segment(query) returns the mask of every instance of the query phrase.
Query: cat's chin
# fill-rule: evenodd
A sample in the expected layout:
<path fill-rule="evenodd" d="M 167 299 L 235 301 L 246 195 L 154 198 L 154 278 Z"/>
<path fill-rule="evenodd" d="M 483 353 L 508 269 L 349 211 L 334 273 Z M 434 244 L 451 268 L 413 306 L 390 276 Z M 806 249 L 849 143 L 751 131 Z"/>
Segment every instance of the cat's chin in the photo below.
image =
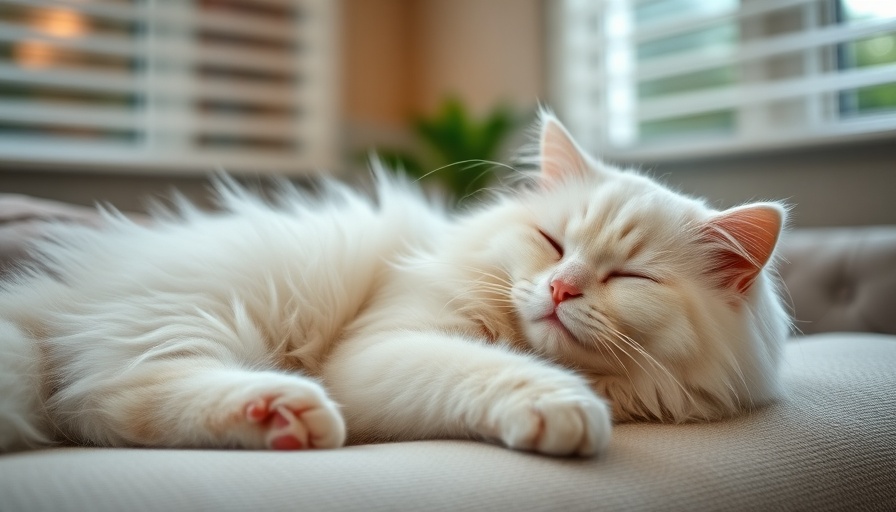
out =
<path fill-rule="evenodd" d="M 569 329 L 567 325 L 555 311 L 530 322 L 527 331 L 531 342 L 535 348 L 546 354 L 556 356 L 566 353 L 575 353 L 590 352 L 589 346 L 584 343 Z"/>
<path fill-rule="evenodd" d="M 556 311 L 555 311 L 538 320 L 545 325 L 549 331 L 555 331 L 561 333 L 563 337 L 567 337 L 577 341 L 574 335 L 572 334 L 558 315 Z"/>
<path fill-rule="evenodd" d="M 541 323 L 544 324 L 549 333 L 553 334 L 555 337 L 564 342 L 573 344 L 580 349 L 588 349 L 588 346 L 580 340 L 578 336 L 570 330 L 557 312 L 556 311 L 541 319 Z"/>

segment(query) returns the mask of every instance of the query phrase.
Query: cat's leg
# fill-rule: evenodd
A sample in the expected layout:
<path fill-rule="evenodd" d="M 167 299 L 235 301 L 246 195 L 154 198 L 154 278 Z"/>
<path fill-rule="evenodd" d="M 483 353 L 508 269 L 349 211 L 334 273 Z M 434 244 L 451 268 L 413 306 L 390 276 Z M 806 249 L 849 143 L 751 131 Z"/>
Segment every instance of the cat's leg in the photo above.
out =
<path fill-rule="evenodd" d="M 393 332 L 376 336 L 376 340 L 348 340 L 333 353 L 324 370 L 324 379 L 333 397 L 340 402 L 353 440 L 386 439 L 403 440 L 444 437 L 485 438 L 497 440 L 509 447 L 558 455 L 576 454 L 587 456 L 598 454 L 608 446 L 611 429 L 610 411 L 605 402 L 594 394 L 584 379 L 570 371 L 531 357 L 448 334 L 425 332 Z"/>
<path fill-rule="evenodd" d="M 305 377 L 273 371 L 259 371 L 228 367 L 218 361 L 196 358 L 182 358 L 145 362 L 113 378 L 81 383 L 79 388 L 61 390 L 52 402 L 63 428 L 81 439 L 102 445 L 125 446 L 211 447 L 239 447 L 255 449 L 337 448 L 345 443 L 345 425 L 337 407 L 319 384 Z"/>

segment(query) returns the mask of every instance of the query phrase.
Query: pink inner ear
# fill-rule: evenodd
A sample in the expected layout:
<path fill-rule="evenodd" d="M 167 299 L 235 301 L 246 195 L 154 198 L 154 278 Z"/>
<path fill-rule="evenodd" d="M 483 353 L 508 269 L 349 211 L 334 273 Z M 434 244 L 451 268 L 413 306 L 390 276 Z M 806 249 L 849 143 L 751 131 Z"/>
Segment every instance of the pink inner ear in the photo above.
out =
<path fill-rule="evenodd" d="M 776 245 L 782 228 L 784 211 L 780 206 L 768 202 L 731 209 L 713 218 L 706 224 L 704 232 L 704 241 L 713 244 L 713 264 L 710 271 L 722 279 L 724 286 L 736 289 L 740 294 L 747 291 L 770 258 Z"/>
<path fill-rule="evenodd" d="M 548 182 L 574 175 L 584 175 L 588 167 L 584 156 L 572 138 L 559 121 L 552 117 L 547 117 L 543 122 L 540 145 L 540 156 L 543 179 Z"/>

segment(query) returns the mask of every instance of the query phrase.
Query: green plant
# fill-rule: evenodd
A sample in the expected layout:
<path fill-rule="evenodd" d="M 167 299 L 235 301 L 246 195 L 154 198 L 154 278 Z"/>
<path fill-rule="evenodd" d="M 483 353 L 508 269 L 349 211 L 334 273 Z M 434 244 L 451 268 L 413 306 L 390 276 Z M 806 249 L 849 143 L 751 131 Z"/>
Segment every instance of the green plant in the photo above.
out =
<path fill-rule="evenodd" d="M 473 195 L 492 184 L 501 165 L 494 163 L 502 146 L 521 122 L 508 107 L 502 105 L 495 108 L 481 119 L 475 119 L 458 98 L 448 98 L 433 116 L 415 118 L 412 127 L 419 147 L 417 152 L 391 150 L 379 151 L 380 158 L 391 168 L 427 183 L 434 183 L 446 190 L 457 201 Z"/>

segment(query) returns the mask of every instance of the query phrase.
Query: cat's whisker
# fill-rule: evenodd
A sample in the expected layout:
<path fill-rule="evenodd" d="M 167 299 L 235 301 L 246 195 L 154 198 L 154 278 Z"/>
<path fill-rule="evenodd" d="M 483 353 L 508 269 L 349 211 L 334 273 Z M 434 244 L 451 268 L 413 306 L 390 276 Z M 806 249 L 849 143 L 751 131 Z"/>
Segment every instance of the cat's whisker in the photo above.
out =
<path fill-rule="evenodd" d="M 497 302 L 499 303 L 492 306 L 497 309 L 505 309 L 512 312 L 515 308 L 513 301 L 507 297 L 507 299 L 499 297 L 487 297 L 482 298 L 492 302 Z M 477 294 L 477 290 L 473 289 L 470 289 L 455 295 L 454 297 L 447 301 L 441 310 L 441 314 L 445 312 L 447 308 L 457 301 L 468 297 L 472 295 Z M 506 302 L 506 304 L 500 304 L 500 302 Z"/>
<path fill-rule="evenodd" d="M 625 346 L 628 346 L 637 350 L 637 347 L 633 347 L 627 343 L 624 347 L 612 339 L 614 338 L 612 337 L 606 339 L 611 343 L 638 366 L 642 371 L 642 373 L 656 382 L 655 378 L 651 372 L 646 367 L 642 365 L 638 358 L 633 355 L 626 350 Z M 612 328 L 609 328 L 608 332 L 618 340 L 623 341 Z M 631 379 L 631 375 L 629 373 L 629 379 Z"/>
<path fill-rule="evenodd" d="M 462 264 L 456 264 L 456 263 L 452 265 L 453 267 L 473 272 L 483 277 L 488 277 L 507 285 L 509 287 L 513 287 L 513 282 L 507 277 L 503 277 L 488 271 L 484 269 Z"/>
<path fill-rule="evenodd" d="M 510 288 L 500 284 L 483 282 L 478 281 L 471 283 L 460 281 L 455 281 L 462 288 L 467 288 L 466 293 L 471 294 L 480 293 L 484 299 L 498 300 L 502 299 L 511 302 L 510 295 L 512 291 Z"/>
<path fill-rule="evenodd" d="M 450 299 L 444 304 L 440 310 L 440 315 L 444 314 L 452 304 L 464 298 L 474 292 L 470 291 L 466 291 L 456 295 Z"/>
<path fill-rule="evenodd" d="M 503 168 L 514 172 L 517 170 L 510 165 L 499 162 L 481 159 L 468 159 L 470 160 L 459 161 L 442 166 L 432 170 L 424 174 L 415 180 L 416 183 L 428 177 L 437 172 L 444 170 L 453 166 L 471 163 L 474 163 L 480 165 L 484 165 L 488 164 Z"/>
<path fill-rule="evenodd" d="M 619 356 L 616 351 L 609 347 L 607 347 L 607 351 L 614 357 L 619 364 L 619 366 L 625 374 L 626 377 L 631 383 L 632 377 L 627 367 Z M 605 342 L 608 342 L 625 355 L 631 359 L 633 359 L 631 355 L 628 354 L 626 350 L 617 343 L 611 338 L 606 338 L 602 337 L 598 339 L 598 345 L 604 345 Z"/>
<path fill-rule="evenodd" d="M 471 282 L 474 284 L 480 286 L 490 286 L 506 290 L 512 289 L 512 285 L 511 285 L 502 281 L 494 282 L 485 279 L 487 278 L 496 276 L 482 275 L 475 280 Z"/>
<path fill-rule="evenodd" d="M 477 269 L 474 267 L 469 267 L 464 264 L 461 268 L 478 272 L 482 276 L 491 278 L 505 285 L 509 288 L 513 287 L 513 282 L 508 279 L 489 272 L 487 272 L 481 269 Z"/>
<path fill-rule="evenodd" d="M 627 352 L 624 347 L 615 342 L 610 341 L 632 360 L 641 370 L 641 375 L 647 377 L 656 391 L 655 394 L 654 399 L 661 400 L 663 395 L 665 394 L 658 392 L 665 387 L 657 375 L 644 366 L 637 358 Z M 633 385 L 632 390 L 633 394 L 639 398 L 645 406 L 650 401 L 641 396 L 641 388 L 636 383 L 632 382 Z M 631 379 L 630 374 L 628 379 Z"/>
<path fill-rule="evenodd" d="M 498 298 L 504 298 L 509 299 L 511 290 L 502 288 L 491 287 L 487 286 L 480 286 L 472 289 L 481 292 L 485 294 L 490 294 L 490 296 Z"/>
<path fill-rule="evenodd" d="M 515 301 L 511 298 L 502 294 L 497 294 L 492 290 L 471 290 L 474 292 L 486 292 L 482 294 L 483 300 L 487 300 L 491 302 L 500 302 L 508 304 L 515 304 Z"/>
<path fill-rule="evenodd" d="M 432 260 L 434 261 L 420 262 L 415 262 L 415 264 L 423 265 L 427 264 L 432 265 L 443 265 L 447 267 L 460 269 L 470 271 L 482 276 L 492 278 L 508 286 L 508 288 L 512 287 L 515 284 L 507 278 L 499 276 L 482 268 L 461 264 L 454 262 L 438 261 Z"/>
<path fill-rule="evenodd" d="M 692 394 L 687 389 L 668 369 L 643 349 L 637 341 L 614 328 L 608 326 L 621 342 L 625 343 L 640 354 L 650 363 L 665 374 L 679 388 L 695 409 L 699 409 L 696 405 L 696 401 Z"/>
<path fill-rule="evenodd" d="M 632 379 L 627 367 L 616 352 L 610 347 L 605 347 L 605 342 L 609 342 L 621 352 L 631 359 L 633 359 L 624 348 L 620 346 L 611 339 L 599 336 L 590 340 L 596 348 L 600 351 L 605 348 L 608 353 L 614 357 L 619 364 L 619 366 L 625 374 L 630 382 Z M 596 325 L 590 325 L 578 319 L 574 318 L 569 320 L 583 326 L 588 330 L 597 330 L 599 333 L 607 328 L 606 324 L 600 320 L 586 312 L 586 316 L 596 322 Z"/>
<path fill-rule="evenodd" d="M 495 299 L 491 299 L 490 302 L 496 302 L 493 307 L 500 309 L 504 309 L 508 311 L 514 311 L 516 308 L 515 303 L 511 301 L 504 301 Z"/>
<path fill-rule="evenodd" d="M 693 403 L 693 398 L 681 383 L 672 374 L 668 369 L 649 354 L 646 350 L 642 348 L 638 342 L 598 318 L 595 313 L 599 313 L 598 309 L 593 309 L 585 313 L 587 317 L 594 320 L 607 332 L 613 336 L 606 339 L 642 369 L 643 373 L 650 378 L 658 385 L 656 378 L 648 369 L 641 364 L 637 357 L 631 354 L 621 345 L 613 340 L 614 337 L 627 346 L 634 350 L 648 362 L 655 367 L 666 374 L 685 394 Z M 619 361 L 625 371 L 630 381 L 632 376 L 628 373 L 626 366 Z"/>

